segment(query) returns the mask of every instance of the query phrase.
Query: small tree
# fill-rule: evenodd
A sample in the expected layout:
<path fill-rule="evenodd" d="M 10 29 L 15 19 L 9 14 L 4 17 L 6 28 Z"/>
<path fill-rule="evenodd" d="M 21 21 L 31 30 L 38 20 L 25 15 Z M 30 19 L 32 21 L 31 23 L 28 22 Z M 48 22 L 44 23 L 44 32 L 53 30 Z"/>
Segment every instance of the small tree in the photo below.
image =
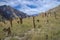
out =
<path fill-rule="evenodd" d="M 8 36 L 12 35 L 11 34 L 11 30 L 9 26 L 7 30 L 8 32 Z"/>
<path fill-rule="evenodd" d="M 56 12 L 54 12 L 55 20 L 57 17 L 56 16 Z"/>
<path fill-rule="evenodd" d="M 11 30 L 9 26 L 8 28 L 4 28 L 3 31 L 9 33 L 6 35 L 10 36 L 11 34 Z"/>
<path fill-rule="evenodd" d="M 19 21 L 16 22 L 19 24 Z"/>
<path fill-rule="evenodd" d="M 47 18 L 46 22 L 49 23 L 49 20 Z"/>
<path fill-rule="evenodd" d="M 46 16 L 47 16 L 46 12 L 45 15 Z"/>
<path fill-rule="evenodd" d="M 24 23 L 23 22 L 23 19 L 22 18 L 18 18 L 20 19 L 20 24 Z"/>
<path fill-rule="evenodd" d="M 48 40 L 48 35 L 46 35 L 46 40 Z"/>
<path fill-rule="evenodd" d="M 48 17 L 48 14 L 50 13 L 45 13 L 45 17 Z"/>
<path fill-rule="evenodd" d="M 10 23 L 12 28 L 12 20 L 14 19 L 10 18 Z"/>
<path fill-rule="evenodd" d="M 33 17 L 33 24 L 34 28 L 36 28 L 35 21 L 35 17 Z"/>
<path fill-rule="evenodd" d="M 39 19 L 36 21 L 39 22 Z"/>
<path fill-rule="evenodd" d="M 51 17 L 51 12 L 49 12 L 49 13 Z"/>

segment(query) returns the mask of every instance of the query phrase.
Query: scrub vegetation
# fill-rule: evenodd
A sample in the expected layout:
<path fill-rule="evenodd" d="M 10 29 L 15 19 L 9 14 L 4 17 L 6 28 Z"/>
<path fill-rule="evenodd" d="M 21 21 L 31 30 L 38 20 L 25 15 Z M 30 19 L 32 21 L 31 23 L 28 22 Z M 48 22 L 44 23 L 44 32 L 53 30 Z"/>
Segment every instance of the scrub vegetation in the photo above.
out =
<path fill-rule="evenodd" d="M 9 40 L 7 39 L 12 40 L 60 40 L 60 6 L 58 7 L 57 7 L 48 11 L 44 13 L 39 14 L 38 16 L 33 16 L 35 17 L 31 16 L 33 17 L 29 17 L 22 19 L 22 24 L 20 23 L 20 19 L 17 18 L 17 19 L 12 20 L 12 28 L 11 26 L 11 22 L 10 24 L 11 21 L 2 21 L 0 23 L 0 40 Z M 2 16 L 0 16 L 0 20 L 2 20 L 2 17 L 1 19 Z"/>

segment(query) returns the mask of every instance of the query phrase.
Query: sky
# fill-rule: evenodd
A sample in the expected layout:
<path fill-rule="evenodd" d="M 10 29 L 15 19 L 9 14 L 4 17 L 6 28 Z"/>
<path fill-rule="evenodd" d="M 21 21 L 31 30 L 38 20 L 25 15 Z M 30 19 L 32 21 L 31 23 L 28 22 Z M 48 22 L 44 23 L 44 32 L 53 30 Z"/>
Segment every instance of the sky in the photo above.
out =
<path fill-rule="evenodd" d="M 0 6 L 4 5 L 8 5 L 16 9 L 25 13 L 29 15 L 38 14 L 42 12 L 48 11 L 48 10 L 53 8 L 59 5 L 60 5 L 60 0 L 0 0 Z"/>

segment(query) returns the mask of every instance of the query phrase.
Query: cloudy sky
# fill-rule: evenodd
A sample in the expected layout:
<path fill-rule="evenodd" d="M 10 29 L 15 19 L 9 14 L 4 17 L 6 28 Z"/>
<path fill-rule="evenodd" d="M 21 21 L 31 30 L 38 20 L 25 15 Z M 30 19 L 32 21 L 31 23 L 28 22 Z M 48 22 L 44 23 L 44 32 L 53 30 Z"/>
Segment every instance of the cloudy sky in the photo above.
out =
<path fill-rule="evenodd" d="M 34 14 L 38 14 L 38 13 L 46 11 L 59 5 L 60 5 L 60 0 L 0 0 L 0 6 L 3 5 L 11 5 L 9 6 L 13 7 L 18 10 L 28 14 L 30 15 Z"/>

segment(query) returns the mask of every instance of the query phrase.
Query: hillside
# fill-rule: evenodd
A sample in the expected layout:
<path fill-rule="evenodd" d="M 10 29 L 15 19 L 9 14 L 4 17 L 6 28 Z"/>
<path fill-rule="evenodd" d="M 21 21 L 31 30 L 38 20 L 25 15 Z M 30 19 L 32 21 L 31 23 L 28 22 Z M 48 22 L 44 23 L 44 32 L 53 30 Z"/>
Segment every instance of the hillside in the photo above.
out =
<path fill-rule="evenodd" d="M 27 14 L 20 11 L 11 7 L 7 5 L 2 5 L 4 6 L 0 6 L 0 14 L 3 18 L 7 19 L 14 18 L 20 17 L 18 18 L 24 18 L 28 16 Z"/>
<path fill-rule="evenodd" d="M 9 37 L 6 38 L 5 36 L 7 36 L 3 34 L 6 33 L 2 31 L 4 27 L 5 28 L 8 28 L 10 25 L 8 20 L 5 25 L 3 22 L 2 25 L 0 21 L 0 38 L 5 38 L 6 39 L 10 38 L 12 40 L 19 40 L 20 37 L 20 40 L 60 40 L 60 6 L 57 7 L 52 9 L 44 13 L 42 13 L 39 15 L 34 17 L 35 19 L 35 25 L 36 27 L 34 29 L 33 21 L 33 17 L 28 17 L 23 19 L 23 24 L 18 24 L 17 21 L 19 20 L 15 19 L 17 20 L 13 20 L 13 27 L 10 27 L 12 32 L 12 37 L 11 38 Z"/>

